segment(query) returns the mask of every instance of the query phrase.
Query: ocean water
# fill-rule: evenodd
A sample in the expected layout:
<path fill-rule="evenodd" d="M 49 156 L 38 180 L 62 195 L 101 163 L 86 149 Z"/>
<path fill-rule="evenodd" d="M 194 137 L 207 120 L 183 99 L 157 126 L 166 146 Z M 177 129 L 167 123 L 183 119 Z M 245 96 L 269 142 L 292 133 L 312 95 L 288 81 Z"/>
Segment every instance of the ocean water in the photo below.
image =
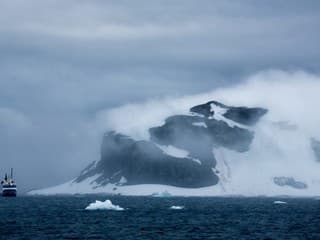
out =
<path fill-rule="evenodd" d="M 143 197 L 130 197 L 118 196 L 114 197 L 100 196 L 44 197 L 32 197 L 0 198 L 0 239 L 7 239 L 142 239 L 320 239 L 320 201 L 315 199 L 240 198 L 181 198 L 171 197 L 165 198 Z M 84 210 L 88 205 L 96 200 L 104 201 L 109 198 L 113 204 L 123 207 L 125 211 L 103 210 Z M 170 209 L 171 206 L 184 206 L 184 209 Z M 277 200 L 284 201 L 288 204 L 273 204 Z"/>

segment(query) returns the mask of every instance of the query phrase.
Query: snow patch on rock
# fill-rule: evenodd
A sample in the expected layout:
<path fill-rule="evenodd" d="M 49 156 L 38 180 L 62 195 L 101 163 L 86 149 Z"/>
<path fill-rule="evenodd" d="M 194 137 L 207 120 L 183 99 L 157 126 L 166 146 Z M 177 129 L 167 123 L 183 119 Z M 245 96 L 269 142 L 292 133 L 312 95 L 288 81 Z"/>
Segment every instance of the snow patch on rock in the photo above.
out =
<path fill-rule="evenodd" d="M 200 160 L 195 158 L 191 158 L 192 161 L 198 163 L 200 166 L 202 164 Z"/>
<path fill-rule="evenodd" d="M 215 119 L 219 121 L 223 121 L 227 123 L 232 128 L 236 126 L 238 127 L 247 129 L 249 127 L 242 124 L 236 122 L 225 117 L 224 118 L 224 114 L 228 111 L 228 108 L 224 108 L 217 105 L 213 103 L 211 103 L 210 107 L 213 114 L 213 116 L 208 118 L 211 119 Z"/>
<path fill-rule="evenodd" d="M 166 146 L 162 145 L 156 145 L 166 154 L 174 157 L 181 158 L 185 158 L 189 156 L 189 152 L 183 149 L 178 148 L 171 145 Z"/>
<path fill-rule="evenodd" d="M 195 122 L 191 124 L 194 126 L 195 126 L 207 128 L 207 127 L 206 123 L 202 122 Z"/>

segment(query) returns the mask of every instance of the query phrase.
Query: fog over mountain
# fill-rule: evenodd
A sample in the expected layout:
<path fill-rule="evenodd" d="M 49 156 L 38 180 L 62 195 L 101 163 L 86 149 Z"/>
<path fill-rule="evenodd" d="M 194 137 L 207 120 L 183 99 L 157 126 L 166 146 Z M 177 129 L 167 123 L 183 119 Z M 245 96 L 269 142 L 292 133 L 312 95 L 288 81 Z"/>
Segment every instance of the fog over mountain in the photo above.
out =
<path fill-rule="evenodd" d="M 314 104 L 319 101 L 320 81 L 319 77 L 301 72 L 289 73 L 281 71 L 267 71 L 250 77 L 247 82 L 230 87 L 218 89 L 205 94 L 160 100 L 139 104 L 133 104 L 101 112 L 98 122 L 94 126 L 102 126 L 101 131 L 106 132 L 101 145 L 101 157 L 81 172 L 78 177 L 65 184 L 51 188 L 31 192 L 35 194 L 104 193 L 132 195 L 170 194 L 187 196 L 194 195 L 236 195 L 255 196 L 268 195 L 315 196 L 319 195 L 320 179 L 319 175 L 320 131 L 318 125 L 320 117 Z M 154 184 L 152 185 L 135 185 L 137 184 Z"/>
<path fill-rule="evenodd" d="M 176 1 L 155 2 L 145 1 L 24 1 L 0 1 L 0 175 L 14 166 L 19 187 L 22 191 L 62 183 L 77 176 L 82 169 L 91 162 L 100 158 L 100 147 L 105 131 L 114 130 L 141 140 L 149 139 L 148 129 L 163 124 L 166 117 L 186 113 L 190 107 L 214 100 L 233 106 L 261 107 L 268 109 L 268 114 L 261 121 L 272 121 L 282 128 L 297 128 L 297 135 L 279 137 L 279 152 L 285 147 L 295 149 L 303 143 L 295 141 L 299 137 L 314 137 L 313 145 L 316 150 L 320 134 L 318 125 L 320 116 L 315 108 L 318 101 L 320 62 L 319 34 L 318 29 L 320 3 L 316 1 L 242 1 L 238 3 L 231 1 Z M 287 151 L 293 155 L 283 157 L 286 161 L 294 158 L 290 173 L 315 174 L 315 168 L 308 151 Z M 290 182 L 290 179 L 277 179 L 279 184 Z M 271 167 L 275 172 L 286 163 Z M 305 164 L 301 164 L 300 159 L 310 159 Z M 266 160 L 265 167 L 269 167 Z"/>

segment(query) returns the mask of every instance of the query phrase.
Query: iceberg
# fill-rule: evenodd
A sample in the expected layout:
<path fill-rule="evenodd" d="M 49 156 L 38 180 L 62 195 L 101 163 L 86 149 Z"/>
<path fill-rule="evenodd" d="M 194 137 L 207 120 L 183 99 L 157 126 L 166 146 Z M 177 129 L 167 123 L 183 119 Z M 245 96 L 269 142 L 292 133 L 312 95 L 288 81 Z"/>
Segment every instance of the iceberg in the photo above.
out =
<path fill-rule="evenodd" d="M 113 205 L 111 201 L 107 199 L 108 200 L 102 201 L 97 200 L 94 202 L 89 204 L 85 209 L 86 210 L 112 210 L 121 211 L 125 209 L 117 205 Z"/>
<path fill-rule="evenodd" d="M 184 209 L 184 206 L 171 206 L 170 209 L 175 210 L 180 210 Z"/>
<path fill-rule="evenodd" d="M 165 191 L 158 193 L 160 192 L 156 192 L 152 193 L 152 196 L 155 197 L 171 197 L 172 196 L 166 189 Z"/>
<path fill-rule="evenodd" d="M 274 201 L 274 204 L 287 204 L 287 202 L 281 201 Z"/>

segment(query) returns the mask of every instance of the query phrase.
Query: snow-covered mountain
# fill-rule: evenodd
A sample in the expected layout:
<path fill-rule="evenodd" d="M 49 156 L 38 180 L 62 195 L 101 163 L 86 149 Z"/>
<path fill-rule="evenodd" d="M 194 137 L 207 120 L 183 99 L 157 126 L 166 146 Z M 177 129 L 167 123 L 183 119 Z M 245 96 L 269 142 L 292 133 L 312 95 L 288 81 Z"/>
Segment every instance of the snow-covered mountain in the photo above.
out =
<path fill-rule="evenodd" d="M 137 140 L 129 136 L 112 131 L 105 133 L 101 148 L 101 161 L 92 162 L 88 167 L 84 169 L 76 179 L 61 185 L 45 189 L 31 191 L 30 194 L 73 194 L 98 193 L 132 195 L 182 195 L 186 196 L 219 195 L 317 195 L 320 179 L 317 171 L 310 171 L 310 178 L 306 179 L 304 174 L 298 173 L 305 170 L 294 167 L 290 169 L 290 164 L 297 164 L 294 157 L 295 151 L 312 160 L 315 167 L 319 168 L 320 143 L 316 138 L 303 139 L 296 126 L 285 122 L 263 122 L 263 116 L 267 114 L 268 110 L 263 108 L 256 108 L 228 106 L 216 101 L 210 102 L 192 107 L 189 112 L 184 114 L 169 116 L 162 125 L 149 128 L 149 140 Z M 297 146 L 285 143 L 288 137 L 299 138 Z M 275 167 L 269 168 L 270 163 Z M 312 156 L 307 156 L 311 152 Z"/>
<path fill-rule="evenodd" d="M 279 195 L 302 196 L 320 196 L 320 115 L 315 104 L 319 101 L 320 82 L 319 77 L 301 72 L 289 73 L 281 71 L 268 71 L 254 75 L 242 84 L 225 88 L 216 89 L 211 92 L 197 95 L 150 100 L 144 103 L 130 104 L 98 112 L 93 125 L 98 132 L 106 132 L 102 143 L 100 160 L 92 163 L 76 178 L 62 185 L 30 192 L 30 194 L 56 194 L 99 193 L 133 195 L 155 195 L 214 196 L 219 195 L 272 196 Z M 219 100 L 206 103 L 210 99 Z"/>
<path fill-rule="evenodd" d="M 188 114 L 171 116 L 166 119 L 164 125 L 154 127 L 149 129 L 150 141 L 138 141 L 128 136 L 111 131 L 105 134 L 101 149 L 101 161 L 91 163 L 76 179 L 64 185 L 65 189 L 57 187 L 51 192 L 58 193 L 69 193 L 71 188 L 77 189 L 81 186 L 88 184 L 83 190 L 74 190 L 74 193 L 85 192 L 105 191 L 105 186 L 112 186 L 112 192 L 116 193 L 119 187 L 146 184 L 152 184 L 165 185 L 182 188 L 202 188 L 216 185 L 221 181 L 219 177 L 220 172 L 217 166 L 214 150 L 221 147 L 241 153 L 249 150 L 255 133 L 251 128 L 268 110 L 261 108 L 233 107 L 227 106 L 213 101 L 191 108 Z M 44 193 L 50 189 L 34 191 L 31 193 Z"/>
<path fill-rule="evenodd" d="M 254 133 L 245 127 L 256 123 L 260 117 L 266 113 L 266 109 L 254 108 L 238 108 L 225 106 L 216 102 L 210 102 L 205 104 L 193 107 L 188 115 L 178 115 L 167 118 L 164 125 L 155 127 L 149 129 L 150 137 L 150 141 L 138 141 L 133 139 L 128 136 L 113 132 L 108 132 L 104 137 L 101 150 L 101 159 L 97 164 L 93 164 L 83 171 L 75 181 L 79 183 L 85 179 L 98 174 L 101 175 L 96 180 L 97 183 L 104 186 L 109 183 L 127 185 L 146 184 L 162 184 L 187 188 L 196 188 L 209 186 L 217 184 L 219 181 L 215 168 L 216 162 L 213 151 L 214 147 L 225 147 L 239 152 L 243 152 L 248 150 L 254 136 Z"/>

